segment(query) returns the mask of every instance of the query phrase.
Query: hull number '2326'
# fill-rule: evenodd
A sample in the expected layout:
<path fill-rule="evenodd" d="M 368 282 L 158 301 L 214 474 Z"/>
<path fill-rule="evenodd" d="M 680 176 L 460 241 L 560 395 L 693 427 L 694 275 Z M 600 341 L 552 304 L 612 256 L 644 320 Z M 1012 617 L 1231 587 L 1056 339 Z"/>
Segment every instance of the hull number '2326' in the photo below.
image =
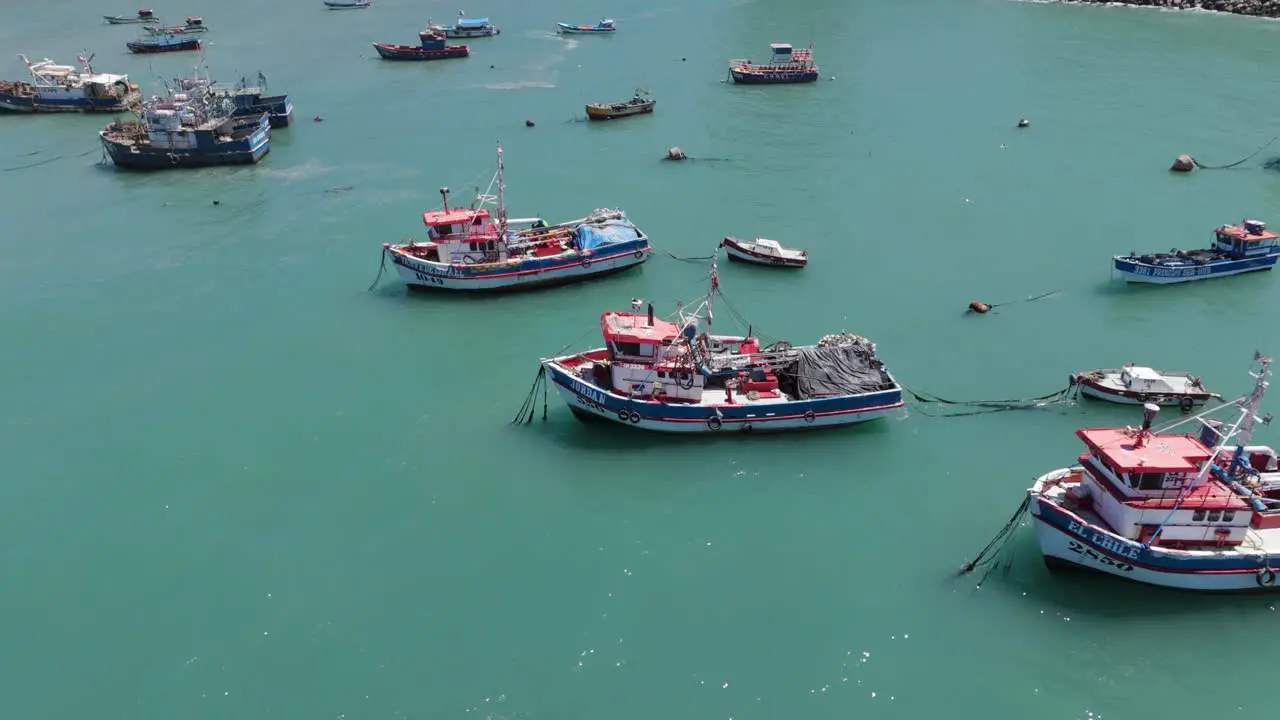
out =
<path fill-rule="evenodd" d="M 1101 554 L 1087 547 L 1076 541 L 1071 540 L 1068 547 L 1072 552 L 1092 559 L 1099 564 L 1110 567 L 1122 572 L 1130 572 L 1134 569 L 1132 565 L 1122 562 Z"/>

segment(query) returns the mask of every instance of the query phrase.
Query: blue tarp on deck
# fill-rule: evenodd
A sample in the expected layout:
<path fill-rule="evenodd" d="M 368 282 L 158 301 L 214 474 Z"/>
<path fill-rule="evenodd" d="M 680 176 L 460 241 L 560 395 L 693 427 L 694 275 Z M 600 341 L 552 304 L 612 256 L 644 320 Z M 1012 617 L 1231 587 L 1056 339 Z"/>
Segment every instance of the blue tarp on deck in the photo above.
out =
<path fill-rule="evenodd" d="M 489 18 L 460 18 L 457 22 L 457 27 L 460 28 L 472 28 L 471 29 L 483 27 L 489 24 Z"/>
<path fill-rule="evenodd" d="M 580 225 L 575 232 L 574 244 L 578 250 L 589 250 L 608 245 L 632 241 L 639 239 L 639 234 L 634 226 L 623 220 L 613 220 L 597 225 Z"/>

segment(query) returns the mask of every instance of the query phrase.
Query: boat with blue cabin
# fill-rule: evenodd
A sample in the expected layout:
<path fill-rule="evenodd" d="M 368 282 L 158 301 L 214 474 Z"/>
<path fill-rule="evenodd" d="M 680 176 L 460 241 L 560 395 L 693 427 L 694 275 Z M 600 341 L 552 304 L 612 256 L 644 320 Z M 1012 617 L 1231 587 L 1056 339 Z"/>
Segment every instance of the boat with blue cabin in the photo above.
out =
<path fill-rule="evenodd" d="M 168 98 L 148 100 L 138 112 L 138 121 L 112 123 L 99 133 L 105 151 L 117 167 L 152 170 L 246 164 L 256 163 L 269 152 L 270 122 L 266 112 L 254 117 L 236 117 L 234 101 L 204 88 L 194 88 L 191 93 L 175 93 Z"/>
<path fill-rule="evenodd" d="M 768 63 L 761 65 L 755 64 L 749 59 L 732 59 L 729 64 L 729 75 L 733 82 L 744 84 L 782 84 L 814 82 L 820 78 L 819 68 L 813 60 L 812 49 L 797 49 L 786 43 L 771 43 L 772 54 Z"/>
<path fill-rule="evenodd" d="M 1113 256 L 1113 268 L 1129 283 L 1172 284 L 1272 269 L 1280 258 L 1280 235 L 1268 231 L 1265 223 L 1246 219 L 1238 225 L 1224 225 L 1214 230 L 1214 242 L 1211 248 L 1192 250 L 1171 249 L 1168 253 L 1138 254 L 1134 252 L 1126 256 Z"/>
<path fill-rule="evenodd" d="M 541 218 L 508 219 L 505 204 L 502 148 L 497 146 L 497 171 L 486 192 L 477 196 L 470 207 L 448 207 L 448 188 L 440 188 L 444 208 L 423 213 L 423 221 L 428 229 L 428 241 L 383 245 L 383 260 L 390 259 L 408 288 L 460 291 L 507 291 L 571 283 L 627 270 L 645 263 L 651 252 L 649 238 L 619 209 L 597 209 L 584 218 L 548 226 Z M 512 231 L 513 226 L 527 225 L 527 229 Z M 485 205 L 497 203 L 492 213 Z M 496 185 L 497 195 L 487 194 Z"/>
<path fill-rule="evenodd" d="M 243 77 L 233 86 L 227 86 L 213 81 L 207 73 L 207 67 L 202 73 L 202 67 L 197 65 L 192 76 L 177 79 L 176 83 L 182 90 L 187 91 L 199 88 L 207 88 L 215 94 L 230 98 L 235 105 L 234 116 L 239 117 L 254 117 L 263 113 L 267 114 L 272 128 L 281 128 L 289 126 L 292 122 L 293 106 L 286 94 L 274 95 L 267 95 L 267 80 L 261 71 L 257 75 L 257 85 L 253 85 L 247 77 Z"/>
<path fill-rule="evenodd" d="M 79 69 L 73 66 L 58 65 L 47 58 L 33 62 L 23 55 L 18 55 L 30 73 L 30 81 L 0 81 L 0 110 L 19 112 L 119 112 L 127 110 L 142 99 L 138 86 L 129 82 L 128 75 L 95 72 L 90 64 L 94 55 L 77 58 L 83 66 Z"/>
<path fill-rule="evenodd" d="M 641 312 L 642 301 L 633 299 L 631 312 L 604 312 L 599 323 L 606 347 L 541 360 L 542 367 L 573 414 L 580 420 L 602 420 L 639 429 L 672 433 L 751 433 L 789 431 L 846 426 L 883 417 L 903 406 L 903 390 L 876 354 L 875 344 L 863 337 L 846 333 L 827 335 L 817 345 L 795 346 L 780 340 L 762 347 L 749 326 L 743 335 L 712 335 L 713 302 L 720 293 L 716 264 L 712 260 L 710 293 L 689 312 L 679 307 L 672 320 L 656 319 L 650 303 L 647 313 Z"/>
<path fill-rule="evenodd" d="M 427 30 L 442 33 L 448 38 L 473 38 L 495 36 L 500 34 L 500 29 L 493 25 L 488 18 L 463 18 L 460 11 L 460 16 L 455 25 L 451 26 L 441 26 L 434 24 L 428 17 Z"/>
<path fill-rule="evenodd" d="M 121 15 L 109 16 L 103 16 L 105 21 L 110 24 L 146 24 L 159 23 L 160 19 L 155 17 L 153 9 L 139 9 L 135 16 L 125 16 Z"/>
<path fill-rule="evenodd" d="M 428 29 L 419 33 L 420 46 L 409 46 L 375 42 L 373 45 L 382 59 L 398 61 L 426 61 L 442 59 L 464 58 L 469 56 L 469 47 L 465 45 L 450 46 L 446 44 L 445 34 Z"/>
<path fill-rule="evenodd" d="M 1073 465 L 1045 473 L 1028 489 L 1023 506 L 1007 527 L 1018 527 L 1018 519 L 1029 509 L 1044 560 L 1049 568 L 1083 569 L 1149 585 L 1206 592 L 1276 591 L 1280 554 L 1280 455 L 1273 447 L 1252 442 L 1253 430 L 1270 423 L 1273 416 L 1260 410 L 1271 376 L 1271 359 L 1257 353 L 1253 388 L 1247 395 L 1157 430 L 1151 428 L 1160 406 L 1147 403 L 1140 427 L 1085 428 L 1075 431 L 1085 450 Z"/>
<path fill-rule="evenodd" d="M 126 43 L 128 50 L 133 53 L 140 54 L 150 54 L 196 50 L 200 49 L 202 44 L 200 40 L 185 33 L 165 33 L 156 35 L 149 35 Z"/>
<path fill-rule="evenodd" d="M 583 34 L 612 33 L 616 31 L 615 21 L 613 19 L 605 18 L 595 25 L 574 25 L 557 22 L 557 31 L 562 34 Z"/>

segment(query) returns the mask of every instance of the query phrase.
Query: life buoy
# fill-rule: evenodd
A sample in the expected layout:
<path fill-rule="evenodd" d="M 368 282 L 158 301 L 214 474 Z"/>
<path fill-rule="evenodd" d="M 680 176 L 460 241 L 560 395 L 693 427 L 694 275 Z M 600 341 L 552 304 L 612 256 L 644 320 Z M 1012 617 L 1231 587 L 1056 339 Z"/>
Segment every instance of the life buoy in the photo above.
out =
<path fill-rule="evenodd" d="M 626 409 L 622 409 L 618 411 L 617 415 L 619 419 L 624 422 L 628 422 L 630 413 Z"/>
<path fill-rule="evenodd" d="M 1255 577 L 1257 584 L 1261 587 L 1272 587 L 1276 580 L 1276 573 L 1268 567 L 1264 567 L 1258 571 Z"/>
<path fill-rule="evenodd" d="M 804 415 L 804 421 L 810 424 L 814 422 L 816 418 L 815 414 L 812 410 L 808 410 Z"/>
<path fill-rule="evenodd" d="M 637 250 L 633 253 L 635 258 L 640 259 L 644 257 L 644 252 L 641 250 Z"/>
<path fill-rule="evenodd" d="M 747 399 L 751 401 L 758 400 L 759 396 L 759 392 L 752 390 L 747 392 Z"/>
<path fill-rule="evenodd" d="M 1137 395 L 1137 400 L 1142 403 L 1146 403 L 1150 397 L 1145 393 L 1141 393 Z"/>
<path fill-rule="evenodd" d="M 1180 407 L 1183 412 L 1189 412 L 1193 409 L 1194 403 L 1193 399 L 1189 397 L 1182 397 L 1179 403 Z"/>
<path fill-rule="evenodd" d="M 588 257 L 581 259 L 581 266 L 585 267 L 589 267 L 591 263 L 591 259 Z"/>
<path fill-rule="evenodd" d="M 749 423 L 744 423 L 741 427 L 741 431 L 745 433 L 750 433 L 754 430 L 752 424 L 748 422 Z"/>
<path fill-rule="evenodd" d="M 629 419 L 630 423 L 635 424 L 639 424 L 641 417 L 638 412 L 630 412 Z"/>
<path fill-rule="evenodd" d="M 712 416 L 707 419 L 706 423 L 709 429 L 713 431 L 718 431 L 722 428 L 722 423 L 721 419 L 717 416 Z"/>

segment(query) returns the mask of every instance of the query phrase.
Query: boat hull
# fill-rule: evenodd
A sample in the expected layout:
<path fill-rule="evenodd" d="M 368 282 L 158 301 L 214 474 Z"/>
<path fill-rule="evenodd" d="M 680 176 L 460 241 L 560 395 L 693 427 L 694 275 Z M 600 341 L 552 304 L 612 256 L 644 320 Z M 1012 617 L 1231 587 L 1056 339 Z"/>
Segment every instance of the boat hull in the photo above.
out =
<path fill-rule="evenodd" d="M 155 24 L 161 21 L 157 18 L 142 18 L 132 17 L 110 16 L 103 16 L 107 23 L 112 24 Z"/>
<path fill-rule="evenodd" d="M 1213 262 L 1198 266 L 1169 268 L 1143 263 L 1136 259 L 1118 256 L 1112 259 L 1114 269 L 1126 282 L 1145 284 L 1173 284 L 1241 274 L 1244 273 L 1272 269 L 1280 257 L 1280 252 L 1251 258 Z"/>
<path fill-rule="evenodd" d="M 596 105 L 586 105 L 586 114 L 590 120 L 608 120 L 653 113 L 657 101 L 653 101 L 640 105 L 631 106 L 620 110 L 609 109 L 607 105 L 603 107 Z"/>
<path fill-rule="evenodd" d="M 815 82 L 819 79 L 820 74 L 818 70 L 774 73 L 764 72 L 746 72 L 736 69 L 731 69 L 730 74 L 734 83 L 745 84 L 791 84 Z"/>
<path fill-rule="evenodd" d="M 130 52 L 137 54 L 150 54 L 174 52 L 197 50 L 202 46 L 199 39 L 192 38 L 175 43 L 127 42 L 126 45 Z"/>
<path fill-rule="evenodd" d="M 557 32 L 564 34 L 608 34 L 616 32 L 616 27 L 603 28 L 595 27 L 585 27 L 573 26 L 562 23 L 557 23 Z"/>
<path fill-rule="evenodd" d="M 53 99 L 0 93 L 0 111 L 31 113 L 87 112 L 117 113 L 126 111 L 141 99 L 141 94 L 136 92 L 119 99 L 93 98 Z"/>
<path fill-rule="evenodd" d="M 194 26 L 179 26 L 164 28 L 145 28 L 148 33 L 158 36 L 163 35 L 191 34 L 208 32 L 209 27 L 201 25 Z"/>
<path fill-rule="evenodd" d="M 349 9 L 362 9 L 371 7 L 371 2 L 356 3 L 330 2 L 326 1 L 324 4 L 326 8 L 334 10 Z"/>
<path fill-rule="evenodd" d="M 159 146 L 139 146 L 131 143 L 110 139 L 106 131 L 100 133 L 103 146 L 108 155 L 117 167 L 138 170 L 157 170 L 255 164 L 270 152 L 270 133 L 268 127 L 262 127 L 242 141 L 226 143 L 227 147 L 214 149 L 196 148 L 191 149 L 175 148 L 171 149 Z"/>
<path fill-rule="evenodd" d="M 883 418 L 903 406 L 901 388 L 864 394 L 779 403 L 746 403 L 714 407 L 634 400 L 583 382 L 557 363 L 573 356 L 542 361 L 559 394 L 578 418 L 596 418 L 617 424 L 655 432 L 686 434 L 746 434 L 788 432 L 840 427 Z"/>
<path fill-rule="evenodd" d="M 437 50 L 429 50 L 421 47 L 373 43 L 374 47 L 382 59 L 398 61 L 427 61 L 444 59 L 465 58 L 470 54 L 468 46 L 455 46 Z"/>
<path fill-rule="evenodd" d="M 807 258 L 801 259 L 785 258 L 753 251 L 734 242 L 730 239 L 726 238 L 722 243 L 728 257 L 731 261 L 735 261 L 764 266 L 795 268 L 804 268 L 807 264 Z"/>
<path fill-rule="evenodd" d="M 512 291 L 572 283 L 624 271 L 642 265 L 650 257 L 651 249 L 647 238 L 631 242 L 619 243 L 598 255 L 583 257 L 529 259 L 514 267 L 484 268 L 477 270 L 477 266 L 459 266 L 430 262 L 384 247 L 400 277 L 413 290 L 479 291 Z"/>
<path fill-rule="evenodd" d="M 484 28 L 469 29 L 445 28 L 441 29 L 446 38 L 455 39 L 465 39 L 496 36 L 500 34 L 500 29 L 493 26 L 489 26 Z"/>
<path fill-rule="evenodd" d="M 1274 576 L 1269 576 L 1273 584 L 1267 586 L 1266 568 L 1280 567 L 1280 555 L 1256 551 L 1195 552 L 1143 547 L 1139 543 L 1102 532 L 1090 526 L 1076 515 L 1033 493 L 1030 502 L 1037 537 L 1045 563 L 1052 567 L 1065 566 L 1099 572 L 1139 583 L 1176 589 L 1212 592 L 1277 591 Z"/>
<path fill-rule="evenodd" d="M 1181 406 L 1190 407 L 1203 405 L 1214 396 L 1207 393 L 1181 394 L 1150 394 L 1127 391 L 1120 391 L 1103 386 L 1091 380 L 1085 379 L 1079 382 L 1080 394 L 1084 397 L 1118 404 L 1139 405 L 1144 405 L 1148 403 L 1154 403 L 1160 406 Z"/>
<path fill-rule="evenodd" d="M 291 102 L 285 101 L 281 103 L 264 103 L 238 108 L 234 114 L 238 117 L 250 117 L 262 114 L 267 114 L 271 128 L 275 129 L 287 127 L 292 124 L 293 112 L 293 106 Z"/>

